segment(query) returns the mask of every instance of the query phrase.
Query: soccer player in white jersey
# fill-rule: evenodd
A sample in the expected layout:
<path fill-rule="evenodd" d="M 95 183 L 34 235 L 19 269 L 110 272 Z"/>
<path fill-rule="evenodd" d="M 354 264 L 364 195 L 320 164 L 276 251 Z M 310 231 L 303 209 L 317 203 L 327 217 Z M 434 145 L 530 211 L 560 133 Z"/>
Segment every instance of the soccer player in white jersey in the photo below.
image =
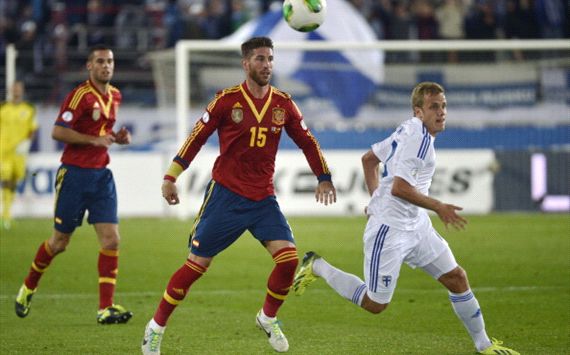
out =
<path fill-rule="evenodd" d="M 448 244 L 433 227 L 426 210 L 434 211 L 446 226 L 450 225 L 457 229 L 464 229 L 467 221 L 456 212 L 463 209 L 427 196 L 435 169 L 435 156 L 434 144 L 435 136 L 445 129 L 447 105 L 443 86 L 432 82 L 421 82 L 413 90 L 411 99 L 414 117 L 402 123 L 390 137 L 373 145 L 369 151 L 363 155 L 362 161 L 365 180 L 371 199 L 366 210 L 368 220 L 363 237 L 364 247 L 364 282 L 356 276 L 345 272 L 331 265 L 315 252 L 308 252 L 305 256 L 301 267 L 295 277 L 293 287 L 296 294 L 301 295 L 310 283 L 321 277 L 340 295 L 371 313 L 378 314 L 385 310 L 390 302 L 396 286 L 401 266 L 404 262 L 413 268 L 420 267 L 447 288 L 453 309 L 468 331 L 478 352 L 482 354 L 520 354 L 514 350 L 501 346 L 502 342 L 488 337 L 479 304 L 470 287 L 466 273 L 457 263 Z"/>

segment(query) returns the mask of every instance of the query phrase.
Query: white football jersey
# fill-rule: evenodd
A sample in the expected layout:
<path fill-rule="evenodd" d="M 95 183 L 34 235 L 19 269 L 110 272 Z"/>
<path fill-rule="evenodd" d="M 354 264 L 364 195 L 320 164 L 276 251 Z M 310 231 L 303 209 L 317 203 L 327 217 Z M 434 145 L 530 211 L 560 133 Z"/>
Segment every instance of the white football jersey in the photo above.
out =
<path fill-rule="evenodd" d="M 391 136 L 384 140 L 371 146 L 373 152 L 384 165 L 384 169 L 381 173 L 379 186 L 374 192 L 368 206 L 368 214 L 375 216 L 391 227 L 402 230 L 412 230 L 416 228 L 420 220 L 418 215 L 427 213 L 424 209 L 392 195 L 391 191 L 395 175 L 402 178 L 424 195 L 428 195 L 429 188 L 435 171 L 435 162 L 434 137 L 430 135 L 420 119 L 414 117 L 401 124 Z"/>

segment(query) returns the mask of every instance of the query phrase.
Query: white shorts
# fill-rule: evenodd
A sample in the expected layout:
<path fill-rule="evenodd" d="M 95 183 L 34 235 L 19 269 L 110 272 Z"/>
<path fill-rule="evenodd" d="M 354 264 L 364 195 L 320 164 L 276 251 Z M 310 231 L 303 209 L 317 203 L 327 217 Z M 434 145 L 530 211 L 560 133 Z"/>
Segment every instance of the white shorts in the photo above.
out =
<path fill-rule="evenodd" d="M 447 243 L 437 232 L 433 227 L 430 218 L 425 214 L 420 220 L 417 228 L 412 231 L 405 231 L 392 228 L 373 216 L 369 219 L 363 236 L 364 244 L 364 270 L 365 282 L 368 288 L 367 294 L 369 298 L 378 303 L 386 304 L 390 302 L 397 283 L 402 263 L 406 262 L 411 268 L 421 267 L 436 279 L 457 267 L 457 263 Z"/>

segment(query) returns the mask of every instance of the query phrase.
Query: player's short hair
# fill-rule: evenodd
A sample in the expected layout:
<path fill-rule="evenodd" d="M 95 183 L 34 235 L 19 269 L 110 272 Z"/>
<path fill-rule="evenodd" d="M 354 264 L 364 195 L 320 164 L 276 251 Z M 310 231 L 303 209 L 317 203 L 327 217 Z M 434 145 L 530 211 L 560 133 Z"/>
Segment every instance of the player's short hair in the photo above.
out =
<path fill-rule="evenodd" d="M 413 90 L 411 96 L 411 101 L 413 111 L 417 107 L 423 107 L 425 94 L 430 96 L 437 95 L 441 93 L 445 93 L 444 88 L 440 84 L 433 82 L 421 82 L 415 86 Z"/>
<path fill-rule="evenodd" d="M 91 61 L 93 59 L 95 51 L 100 51 L 105 50 L 112 51 L 112 50 L 109 46 L 102 44 L 98 44 L 89 48 L 88 54 L 87 61 Z"/>
<path fill-rule="evenodd" d="M 241 44 L 241 48 L 242 58 L 245 59 L 249 58 L 251 56 L 254 49 L 266 47 L 274 49 L 273 42 L 270 38 L 266 37 L 254 37 Z"/>

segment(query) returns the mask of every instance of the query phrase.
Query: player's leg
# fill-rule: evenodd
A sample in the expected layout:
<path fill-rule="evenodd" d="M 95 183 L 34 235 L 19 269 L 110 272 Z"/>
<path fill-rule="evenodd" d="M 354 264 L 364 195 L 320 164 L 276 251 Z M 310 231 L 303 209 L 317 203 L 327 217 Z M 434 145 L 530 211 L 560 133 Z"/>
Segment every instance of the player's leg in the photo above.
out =
<path fill-rule="evenodd" d="M 469 282 L 465 270 L 458 265 L 451 250 L 446 242 L 429 223 L 426 238 L 422 241 L 419 254 L 430 255 L 432 260 L 421 268 L 444 285 L 448 290 L 451 303 L 453 310 L 464 325 L 471 337 L 478 351 L 484 353 L 495 354 L 494 350 L 500 350 L 499 354 L 519 354 L 511 349 L 500 346 L 499 341 L 491 341 L 486 332 L 484 319 L 478 301 L 470 288 Z"/>
<path fill-rule="evenodd" d="M 185 298 L 192 284 L 198 280 L 206 271 L 211 262 L 214 257 L 203 257 L 195 255 L 191 252 L 186 261 L 171 277 L 169 281 L 153 317 L 147 324 L 145 330 L 141 347 L 143 354 L 160 354 L 160 348 L 162 339 L 168 320 L 176 308 Z"/>
<path fill-rule="evenodd" d="M 114 303 L 114 296 L 119 268 L 119 244 L 120 238 L 117 223 L 95 223 L 94 227 L 101 247 L 98 256 L 98 274 L 99 296 L 99 305 L 96 319 L 99 324 L 116 324 L 125 323 L 129 321 L 133 313 L 122 306 Z"/>
<path fill-rule="evenodd" d="M 293 288 L 296 295 L 302 295 L 308 286 L 319 277 L 322 277 L 333 290 L 346 299 L 364 308 L 370 307 L 372 309 L 373 304 L 364 301 L 367 288 L 366 284 L 358 277 L 352 274 L 347 273 L 337 268 L 329 263 L 319 255 L 314 252 L 307 252 L 304 257 L 300 268 L 295 277 Z"/>
<path fill-rule="evenodd" d="M 14 178 L 14 174 L 15 162 L 14 155 L 10 154 L 7 154 L 2 157 L 2 161 L 0 163 L 0 175 L 2 179 L 0 182 L 2 190 L 2 207 L 1 224 L 0 228 L 6 229 L 10 229 L 11 225 L 11 210 L 14 199 L 16 185 L 16 181 Z"/>
<path fill-rule="evenodd" d="M 441 275 L 438 279 L 449 291 L 449 297 L 454 311 L 466 328 L 472 339 L 479 353 L 484 354 L 509 354 L 514 355 L 519 353 L 511 349 L 501 346 L 502 342 L 495 340 L 497 339 L 490 340 L 486 332 L 484 319 L 478 301 L 473 292 L 470 288 L 466 272 L 459 266 L 457 266 L 450 271 Z M 431 268 L 436 268 L 445 269 L 445 265 L 450 265 L 454 260 L 451 251 L 447 252 L 431 264 Z"/>
<path fill-rule="evenodd" d="M 294 289 L 297 294 L 302 294 L 312 275 L 323 278 L 337 293 L 349 301 L 376 315 L 386 309 L 392 297 L 396 284 L 402 260 L 400 249 L 397 244 L 398 238 L 394 235 L 395 231 L 371 217 L 368 222 L 364 234 L 364 266 L 365 282 L 355 275 L 347 273 L 331 265 L 323 258 L 311 252 L 306 254 L 301 267 L 295 278 Z"/>
<path fill-rule="evenodd" d="M 252 222 L 249 226 L 249 230 L 256 239 L 261 242 L 271 256 L 275 264 L 268 278 L 265 299 L 262 307 L 256 315 L 256 325 L 267 335 L 270 345 L 278 352 L 285 352 L 290 347 L 277 318 L 277 313 L 284 302 L 290 290 L 298 263 L 297 251 L 291 229 L 274 196 L 270 196 L 261 201 L 256 202 L 250 201 L 245 206 L 248 215 Z"/>
<path fill-rule="evenodd" d="M 42 242 L 37 251 L 27 276 L 26 277 L 23 284 L 20 288 L 15 303 L 15 310 L 17 315 L 22 318 L 27 316 L 30 310 L 32 297 L 37 290 L 38 285 L 41 278 L 50 265 L 56 255 L 64 251 L 70 240 L 72 233 L 63 233 L 55 229 L 51 238 Z"/>
<path fill-rule="evenodd" d="M 108 169 L 89 170 L 85 169 L 77 171 L 86 185 L 84 189 L 86 209 L 89 211 L 88 222 L 93 225 L 100 245 L 98 256 L 99 305 L 96 319 L 99 324 L 115 324 L 128 322 L 133 314 L 122 306 L 114 303 L 114 296 L 119 268 L 119 248 L 120 238 L 118 224 L 117 201 L 116 189 L 112 172 Z"/>
<path fill-rule="evenodd" d="M 190 253 L 186 261 L 171 277 L 161 300 L 153 317 L 146 326 L 141 348 L 144 354 L 159 354 L 162 339 L 168 320 L 176 308 L 184 299 L 193 283 L 197 281 L 206 271 L 214 256 L 229 246 L 242 234 L 245 228 L 237 222 L 241 219 L 226 207 L 237 205 L 236 196 L 213 181 L 207 186 L 203 204 L 191 230 L 189 241 Z"/>
<path fill-rule="evenodd" d="M 56 198 L 54 220 L 54 230 L 52 236 L 47 240 L 41 243 L 36 253 L 28 274 L 18 293 L 15 306 L 17 315 L 24 318 L 29 312 L 32 296 L 36 291 L 40 279 L 56 255 L 64 251 L 70 241 L 71 236 L 83 217 L 83 201 L 78 190 L 73 187 L 78 185 L 74 183 L 75 177 L 71 174 L 67 174 L 67 169 L 60 167 L 57 174 L 55 187 L 56 191 Z"/>

